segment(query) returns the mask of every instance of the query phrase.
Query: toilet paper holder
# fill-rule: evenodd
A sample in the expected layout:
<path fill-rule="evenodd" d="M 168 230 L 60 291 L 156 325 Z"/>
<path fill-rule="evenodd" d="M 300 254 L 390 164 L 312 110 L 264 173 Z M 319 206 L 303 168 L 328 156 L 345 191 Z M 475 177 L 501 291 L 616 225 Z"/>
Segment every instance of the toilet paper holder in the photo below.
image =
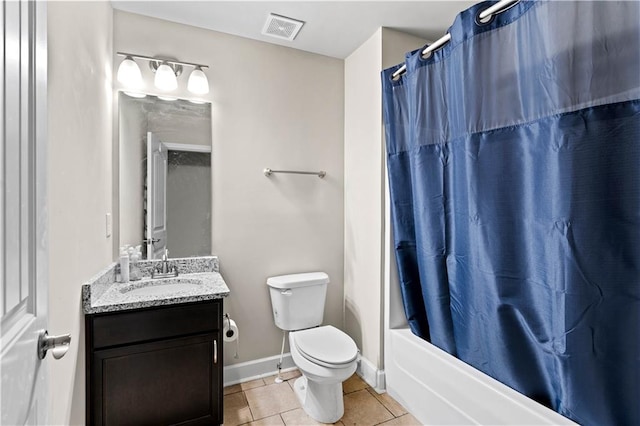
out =
<path fill-rule="evenodd" d="M 227 313 L 225 313 L 224 316 L 227 322 L 227 326 L 225 334 L 225 337 L 230 338 L 231 338 L 234 336 L 235 332 L 236 331 L 232 330 L 231 321 L 230 315 Z"/>
<path fill-rule="evenodd" d="M 227 324 L 223 325 L 222 336 L 224 342 L 231 342 L 235 341 L 235 351 L 234 358 L 238 360 L 239 354 L 238 356 L 239 348 L 239 334 L 237 324 L 233 321 L 228 313 L 226 313 L 223 315 L 227 322 Z"/>

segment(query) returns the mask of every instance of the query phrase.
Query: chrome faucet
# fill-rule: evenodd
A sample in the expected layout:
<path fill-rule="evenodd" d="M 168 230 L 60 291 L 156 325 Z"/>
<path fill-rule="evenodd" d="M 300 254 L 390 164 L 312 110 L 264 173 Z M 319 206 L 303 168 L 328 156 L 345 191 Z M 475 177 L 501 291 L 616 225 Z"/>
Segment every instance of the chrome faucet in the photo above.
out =
<path fill-rule="evenodd" d="M 151 274 L 151 278 L 159 278 L 174 277 L 178 276 L 178 270 L 176 266 L 170 266 L 168 259 L 168 249 L 165 248 L 162 258 L 160 266 L 157 268 L 152 269 Z"/>
<path fill-rule="evenodd" d="M 162 257 L 161 272 L 161 273 L 166 274 L 168 271 L 169 266 L 168 263 L 168 249 L 165 248 L 165 250 Z"/>

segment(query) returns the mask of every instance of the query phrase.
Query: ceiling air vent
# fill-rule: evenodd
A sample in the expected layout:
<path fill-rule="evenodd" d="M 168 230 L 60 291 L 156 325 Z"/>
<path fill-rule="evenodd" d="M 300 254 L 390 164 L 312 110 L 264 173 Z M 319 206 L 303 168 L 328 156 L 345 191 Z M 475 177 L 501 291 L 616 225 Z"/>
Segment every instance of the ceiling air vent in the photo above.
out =
<path fill-rule="evenodd" d="M 293 41 L 297 35 L 305 22 L 273 14 L 269 14 L 268 18 L 262 31 L 262 34 Z"/>

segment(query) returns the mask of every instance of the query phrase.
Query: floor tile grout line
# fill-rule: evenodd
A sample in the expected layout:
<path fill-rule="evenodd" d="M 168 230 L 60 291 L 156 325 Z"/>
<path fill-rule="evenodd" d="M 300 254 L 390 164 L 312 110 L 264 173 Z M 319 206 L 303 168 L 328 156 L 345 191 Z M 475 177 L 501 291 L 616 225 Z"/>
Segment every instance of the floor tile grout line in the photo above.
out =
<path fill-rule="evenodd" d="M 288 410 L 282 411 L 278 414 L 282 414 L 294 411 L 300 409 L 302 409 L 301 405 L 300 407 L 293 408 Z"/>
<path fill-rule="evenodd" d="M 244 390 L 241 388 L 236 392 L 229 393 L 224 397 L 242 393 L 241 397 L 245 402 L 250 414 L 251 421 L 243 423 L 239 426 L 245 426 L 256 421 L 260 421 L 272 416 L 278 415 L 282 423 L 287 426 L 283 414 L 303 408 L 300 406 L 273 413 L 273 415 L 264 417 L 260 419 L 256 419 L 248 400 L 247 395 L 247 391 L 255 390 L 269 386 L 265 378 L 261 378 L 262 383 L 257 386 Z M 379 396 L 371 386 L 367 385 L 363 388 L 353 390 L 347 393 L 343 391 L 343 395 L 345 396 L 364 391 L 374 398 L 374 401 L 384 408 L 384 411 L 391 416 L 389 419 L 375 423 L 375 425 L 380 425 L 411 414 L 402 405 L 398 403 L 399 408 L 405 412 L 397 415 L 391 410 Z M 294 382 L 299 376 L 291 377 L 285 380 L 287 382 Z M 389 398 L 393 401 L 397 402 L 393 398 Z"/>
<path fill-rule="evenodd" d="M 397 418 L 383 405 L 383 406 L 392 417 L 391 419 L 388 419 L 378 423 L 375 424 L 378 425 L 385 423 L 385 422 L 393 420 Z"/>
<path fill-rule="evenodd" d="M 407 414 L 406 408 L 399 403 L 397 404 L 405 411 L 404 413 L 397 416 L 388 408 L 384 402 L 377 398 L 378 397 L 374 394 L 372 393 L 375 392 L 376 391 L 372 389 L 374 388 L 368 388 L 371 389 L 374 392 L 368 391 L 378 402 L 382 404 L 387 411 L 389 411 L 394 418 L 398 418 L 403 416 Z"/>
<path fill-rule="evenodd" d="M 355 392 L 366 391 L 370 396 L 374 398 L 375 402 L 376 402 L 385 410 L 391 415 L 391 418 L 375 424 L 375 425 L 379 425 L 384 423 L 385 422 L 390 421 L 396 418 L 397 418 L 384 404 L 372 395 L 366 389 L 362 389 L 360 390 Z M 350 393 L 356 393 L 352 392 Z"/>
<path fill-rule="evenodd" d="M 251 409 L 251 407 L 244 391 L 243 390 L 244 397 L 247 402 L 247 406 L 249 409 L 250 414 L 252 419 L 252 421 L 256 421 L 256 420 L 253 413 Z"/>

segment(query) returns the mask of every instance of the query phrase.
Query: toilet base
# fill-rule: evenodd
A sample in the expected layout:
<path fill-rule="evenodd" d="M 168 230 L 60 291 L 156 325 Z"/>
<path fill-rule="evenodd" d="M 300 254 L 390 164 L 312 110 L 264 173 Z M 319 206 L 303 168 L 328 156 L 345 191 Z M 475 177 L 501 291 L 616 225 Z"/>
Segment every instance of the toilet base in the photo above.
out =
<path fill-rule="evenodd" d="M 318 422 L 325 423 L 334 423 L 340 419 L 344 413 L 344 406 L 342 388 L 342 382 L 326 384 L 320 384 L 316 382 L 310 381 L 303 375 L 294 382 L 294 391 L 304 410 L 311 418 Z"/>

